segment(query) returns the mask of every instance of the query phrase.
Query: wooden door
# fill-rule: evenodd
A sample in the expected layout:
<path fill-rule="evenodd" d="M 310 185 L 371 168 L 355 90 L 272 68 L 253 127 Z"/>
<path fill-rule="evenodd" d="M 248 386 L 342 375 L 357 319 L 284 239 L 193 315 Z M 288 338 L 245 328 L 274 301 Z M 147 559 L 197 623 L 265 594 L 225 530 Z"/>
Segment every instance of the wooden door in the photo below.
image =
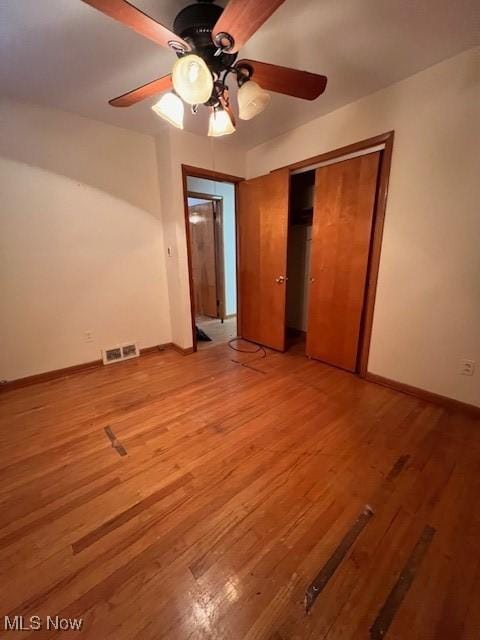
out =
<path fill-rule="evenodd" d="M 192 277 L 193 281 L 195 311 L 197 315 L 204 315 L 217 318 L 218 310 L 216 254 L 214 201 L 189 206 L 189 224 L 191 244 Z"/>
<path fill-rule="evenodd" d="M 286 169 L 240 183 L 238 191 L 239 278 L 239 287 L 241 310 L 241 322 L 239 333 L 243 338 L 281 351 L 285 350 L 285 317 L 289 185 L 289 171 Z"/>
<path fill-rule="evenodd" d="M 309 295 L 309 302 L 306 351 L 309 356 L 351 371 L 356 371 L 372 229 L 380 151 L 326 166 L 316 170 Z"/>

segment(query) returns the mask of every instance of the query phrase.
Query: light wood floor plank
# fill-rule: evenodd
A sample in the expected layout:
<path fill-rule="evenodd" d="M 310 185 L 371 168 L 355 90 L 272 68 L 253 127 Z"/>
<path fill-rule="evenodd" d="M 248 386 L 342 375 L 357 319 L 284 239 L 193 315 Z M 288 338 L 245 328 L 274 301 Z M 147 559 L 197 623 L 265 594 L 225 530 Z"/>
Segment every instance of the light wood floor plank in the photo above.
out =
<path fill-rule="evenodd" d="M 478 598 L 480 594 L 480 519 L 475 508 L 480 489 L 480 421 L 364 381 L 348 373 L 305 358 L 300 344 L 283 354 L 267 351 L 266 357 L 239 353 L 219 344 L 187 357 L 169 351 L 0 394 L 0 621 L 4 615 L 83 617 L 84 628 L 76 637 L 102 639 L 334 640 L 370 637 L 368 632 L 426 524 L 436 528 L 434 539 L 388 631 L 386 639 L 479 638 Z M 375 512 L 306 615 L 304 593 L 367 503 Z M 104 432 L 109 426 L 128 454 L 121 458 Z M 45 629 L 21 635 L 38 639 L 55 637 L 54 631 Z"/>

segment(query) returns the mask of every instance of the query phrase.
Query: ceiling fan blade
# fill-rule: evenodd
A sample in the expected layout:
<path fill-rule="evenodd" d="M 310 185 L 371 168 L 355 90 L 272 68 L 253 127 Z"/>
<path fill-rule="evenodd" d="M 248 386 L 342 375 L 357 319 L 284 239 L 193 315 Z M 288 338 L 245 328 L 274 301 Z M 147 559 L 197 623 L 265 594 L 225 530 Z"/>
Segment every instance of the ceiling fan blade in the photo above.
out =
<path fill-rule="evenodd" d="M 228 51 L 233 53 L 238 51 L 247 41 L 264 23 L 285 0 L 229 0 L 227 5 L 212 31 L 212 38 L 217 45 L 222 46 Z M 230 49 L 227 45 L 228 39 L 222 38 L 222 34 L 226 34 L 233 39 L 233 43 Z"/>
<path fill-rule="evenodd" d="M 125 0 L 82 0 L 87 4 L 93 7 L 112 18 L 131 28 L 138 33 L 162 46 L 168 47 L 172 43 L 183 48 L 185 50 L 190 50 L 191 48 L 188 43 L 158 22 Z"/>
<path fill-rule="evenodd" d="M 164 92 L 172 87 L 172 76 L 169 74 L 139 87 L 109 101 L 109 104 L 116 107 L 128 107 L 154 95 Z"/>
<path fill-rule="evenodd" d="M 308 100 L 314 100 L 325 91 L 327 80 L 326 76 L 257 61 L 244 59 L 237 62 L 234 67 L 238 68 L 245 67 L 249 72 L 252 71 L 252 80 L 256 81 L 263 89 L 296 97 Z"/>

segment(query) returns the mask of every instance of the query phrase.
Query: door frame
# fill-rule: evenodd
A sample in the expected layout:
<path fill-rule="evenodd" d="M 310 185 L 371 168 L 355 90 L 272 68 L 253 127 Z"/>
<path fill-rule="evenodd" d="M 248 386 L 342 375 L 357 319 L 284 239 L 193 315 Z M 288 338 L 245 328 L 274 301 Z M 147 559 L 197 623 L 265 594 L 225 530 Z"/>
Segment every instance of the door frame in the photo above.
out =
<path fill-rule="evenodd" d="M 282 167 L 290 169 L 290 174 L 296 170 L 336 159 L 340 161 L 342 157 L 359 151 L 365 151 L 382 144 L 384 148 L 381 153 L 374 210 L 368 263 L 364 305 L 360 330 L 358 353 L 358 370 L 356 374 L 363 378 L 367 378 L 368 370 L 368 361 L 373 324 L 373 318 L 378 278 L 389 181 L 394 138 L 394 130 L 376 136 Z"/>
<path fill-rule="evenodd" d="M 225 318 L 225 280 L 223 230 L 223 196 L 219 196 L 192 191 L 188 191 L 187 197 L 201 199 L 212 202 L 214 206 L 214 237 L 215 269 L 216 302 L 217 316 L 223 322 Z M 190 231 L 190 220 L 189 222 L 189 233 Z M 189 205 L 189 208 L 196 205 Z"/>
<path fill-rule="evenodd" d="M 184 207 L 184 216 L 186 239 L 189 282 L 189 289 L 191 316 L 193 353 L 197 351 L 197 344 L 195 328 L 195 308 L 193 292 L 193 281 L 191 251 L 189 220 L 188 191 L 187 178 L 192 177 L 233 184 L 235 193 L 235 215 L 236 251 L 236 286 L 237 308 L 237 327 L 240 327 L 240 321 L 241 303 L 239 293 L 239 245 L 238 222 L 238 185 L 245 178 L 190 165 L 181 164 Z"/>

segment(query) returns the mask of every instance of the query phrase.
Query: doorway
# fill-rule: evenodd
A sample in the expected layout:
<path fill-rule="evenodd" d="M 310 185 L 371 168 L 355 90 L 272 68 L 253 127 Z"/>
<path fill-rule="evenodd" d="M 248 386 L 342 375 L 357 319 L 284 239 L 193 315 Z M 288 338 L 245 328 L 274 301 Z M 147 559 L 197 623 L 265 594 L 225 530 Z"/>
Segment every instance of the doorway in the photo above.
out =
<path fill-rule="evenodd" d="M 207 348 L 227 342 L 237 336 L 238 301 L 237 284 L 237 248 L 236 185 L 240 178 L 218 174 L 192 167 L 182 167 L 184 174 L 184 186 L 186 225 L 189 263 L 192 318 L 192 329 L 194 350 Z"/>
<path fill-rule="evenodd" d="M 201 317 L 225 319 L 225 292 L 224 269 L 223 240 L 223 198 L 189 191 L 188 195 L 189 223 L 191 250 L 193 291 L 196 314 Z"/>

